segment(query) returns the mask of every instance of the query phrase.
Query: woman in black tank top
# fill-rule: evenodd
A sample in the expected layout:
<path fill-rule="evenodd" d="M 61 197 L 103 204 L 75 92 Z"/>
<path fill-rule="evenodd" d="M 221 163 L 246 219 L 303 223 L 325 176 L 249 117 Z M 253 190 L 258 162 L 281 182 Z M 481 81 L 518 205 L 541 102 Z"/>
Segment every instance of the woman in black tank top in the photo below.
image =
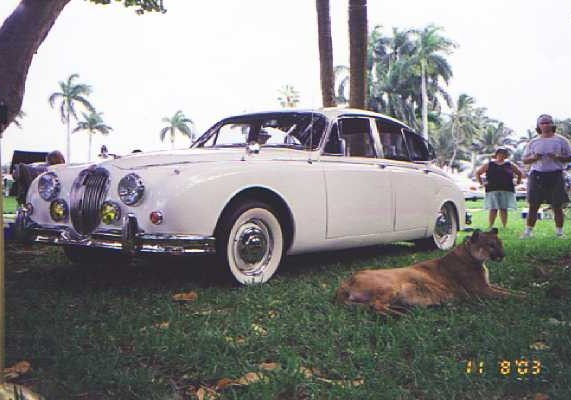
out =
<path fill-rule="evenodd" d="M 484 207 L 489 210 L 489 228 L 493 228 L 499 208 L 500 211 L 500 218 L 503 226 L 506 227 L 508 216 L 507 210 L 510 208 L 516 209 L 517 207 L 515 196 L 514 175 L 517 176 L 517 184 L 521 183 L 523 174 L 517 166 L 508 160 L 509 152 L 506 148 L 501 147 L 496 150 L 492 160 L 480 167 L 476 172 L 477 180 L 482 184 L 482 175 L 486 174 L 486 181 L 485 190 L 486 194 Z"/>

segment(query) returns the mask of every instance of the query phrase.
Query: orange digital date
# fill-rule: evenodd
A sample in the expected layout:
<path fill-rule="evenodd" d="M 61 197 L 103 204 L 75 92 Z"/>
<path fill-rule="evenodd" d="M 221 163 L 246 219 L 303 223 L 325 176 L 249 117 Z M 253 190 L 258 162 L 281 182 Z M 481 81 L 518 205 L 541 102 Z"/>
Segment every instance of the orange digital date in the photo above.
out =
<path fill-rule="evenodd" d="M 508 376 L 513 375 L 522 377 L 526 376 L 531 377 L 540 375 L 542 371 L 543 366 L 540 360 L 536 359 L 529 359 L 523 357 L 514 360 L 502 359 L 495 363 L 490 363 L 493 365 L 492 372 L 497 372 L 504 376 Z M 485 373 L 490 369 L 485 361 L 472 359 L 466 361 L 466 374 L 471 375 L 481 375 Z"/>

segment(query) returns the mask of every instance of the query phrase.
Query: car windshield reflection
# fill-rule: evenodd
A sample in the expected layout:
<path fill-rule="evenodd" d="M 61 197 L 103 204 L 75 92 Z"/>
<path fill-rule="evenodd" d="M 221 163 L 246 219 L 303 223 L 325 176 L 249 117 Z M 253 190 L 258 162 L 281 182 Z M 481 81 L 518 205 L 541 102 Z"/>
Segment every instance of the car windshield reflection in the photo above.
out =
<path fill-rule="evenodd" d="M 256 143 L 262 146 L 277 147 L 285 147 L 314 150 L 318 148 L 326 126 L 326 119 L 323 115 L 309 112 L 305 113 L 272 113 L 248 115 L 225 119 L 211 128 L 195 142 L 192 147 L 202 148 L 240 147 Z"/>

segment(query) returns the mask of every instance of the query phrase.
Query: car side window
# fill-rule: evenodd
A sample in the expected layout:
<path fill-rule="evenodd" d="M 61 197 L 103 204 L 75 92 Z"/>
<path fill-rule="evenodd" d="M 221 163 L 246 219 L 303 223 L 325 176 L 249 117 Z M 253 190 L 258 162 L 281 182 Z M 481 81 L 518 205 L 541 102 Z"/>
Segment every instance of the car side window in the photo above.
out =
<path fill-rule="evenodd" d="M 404 132 L 410 155 L 411 161 L 427 161 L 430 159 L 427 144 L 421 137 L 413 132 L 404 130 Z"/>
<path fill-rule="evenodd" d="M 407 161 L 410 160 L 406 144 L 400 126 L 393 124 L 387 123 L 381 119 L 377 119 L 376 122 L 379 133 L 382 146 L 384 158 L 403 161 Z"/>
<path fill-rule="evenodd" d="M 341 139 L 339 133 L 338 124 L 334 123 L 329 134 L 327 141 L 324 147 L 323 153 L 329 155 L 345 155 L 346 144 L 345 140 Z"/>
<path fill-rule="evenodd" d="M 351 157 L 359 157 L 376 158 L 376 153 L 374 143 L 370 127 L 370 123 L 368 118 L 342 118 L 339 122 L 341 140 L 344 140 L 346 149 L 345 154 Z"/>

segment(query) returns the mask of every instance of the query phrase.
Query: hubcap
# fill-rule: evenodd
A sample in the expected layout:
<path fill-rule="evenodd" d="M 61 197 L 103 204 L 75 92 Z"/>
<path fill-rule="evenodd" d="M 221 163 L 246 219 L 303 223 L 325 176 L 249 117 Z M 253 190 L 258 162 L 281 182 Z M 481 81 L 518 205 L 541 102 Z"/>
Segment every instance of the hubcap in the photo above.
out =
<path fill-rule="evenodd" d="M 234 237 L 233 250 L 237 267 L 243 273 L 249 275 L 256 275 L 262 273 L 270 261 L 272 255 L 271 250 L 273 246 L 273 239 L 269 230 L 265 223 L 258 219 L 252 219 L 242 224 L 238 229 Z"/>
<path fill-rule="evenodd" d="M 447 241 L 451 236 L 453 232 L 452 220 L 450 217 L 448 208 L 444 207 L 441 210 L 437 218 L 434 233 L 435 238 L 439 243 L 443 243 Z"/>

